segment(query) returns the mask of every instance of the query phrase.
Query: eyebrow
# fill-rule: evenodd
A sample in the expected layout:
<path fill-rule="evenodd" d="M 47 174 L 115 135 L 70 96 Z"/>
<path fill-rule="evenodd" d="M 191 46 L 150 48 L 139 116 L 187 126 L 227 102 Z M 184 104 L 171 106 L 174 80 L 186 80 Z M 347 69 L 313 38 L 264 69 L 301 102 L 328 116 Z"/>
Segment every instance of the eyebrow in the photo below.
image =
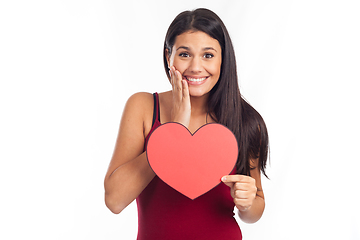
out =
<path fill-rule="evenodd" d="M 177 48 L 176 51 L 178 51 L 180 49 L 184 49 L 188 51 L 190 51 L 190 48 L 185 46 L 181 46 Z M 218 52 L 212 47 L 206 47 L 201 50 L 205 51 L 210 50 L 215 50 L 213 51 Z"/>
<path fill-rule="evenodd" d="M 207 47 L 202 49 L 205 51 L 208 50 L 215 50 L 213 51 L 218 52 L 212 47 Z"/>

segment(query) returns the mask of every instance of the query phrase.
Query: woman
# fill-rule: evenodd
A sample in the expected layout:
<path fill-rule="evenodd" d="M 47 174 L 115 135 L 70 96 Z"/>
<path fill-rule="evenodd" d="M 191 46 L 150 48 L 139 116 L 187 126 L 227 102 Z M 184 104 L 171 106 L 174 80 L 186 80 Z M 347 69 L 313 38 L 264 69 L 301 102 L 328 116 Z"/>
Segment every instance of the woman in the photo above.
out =
<path fill-rule="evenodd" d="M 268 146 L 268 138 L 265 123 L 261 117 L 240 95 L 237 78 L 235 56 L 230 37 L 223 23 L 215 13 L 206 9 L 181 12 L 171 24 L 166 35 L 164 47 L 164 66 L 172 87 L 171 91 L 158 94 L 138 93 L 130 97 L 124 109 L 115 150 L 105 180 L 105 201 L 108 208 L 115 213 L 119 213 L 136 198 L 138 207 L 138 239 L 241 239 L 241 231 L 233 216 L 234 206 L 238 211 L 239 217 L 246 222 L 252 223 L 261 218 L 265 204 L 261 184 L 261 171 L 265 174 Z M 179 122 L 193 132 L 206 123 L 216 122 L 227 126 L 236 136 L 239 146 L 239 154 L 236 167 L 232 173 L 222 178 L 223 183 L 196 199 L 191 200 L 170 187 L 156 176 L 149 166 L 146 156 L 146 145 L 147 137 L 156 127 L 165 122 Z"/>

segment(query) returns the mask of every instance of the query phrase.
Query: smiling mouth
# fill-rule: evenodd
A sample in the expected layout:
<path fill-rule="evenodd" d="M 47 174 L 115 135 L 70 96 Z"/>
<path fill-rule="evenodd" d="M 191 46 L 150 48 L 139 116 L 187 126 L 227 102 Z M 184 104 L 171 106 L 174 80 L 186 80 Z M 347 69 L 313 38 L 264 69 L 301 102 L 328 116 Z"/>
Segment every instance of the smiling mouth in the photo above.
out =
<path fill-rule="evenodd" d="M 190 82 L 201 82 L 207 79 L 208 77 L 197 78 L 185 77 L 187 81 L 188 80 Z"/>

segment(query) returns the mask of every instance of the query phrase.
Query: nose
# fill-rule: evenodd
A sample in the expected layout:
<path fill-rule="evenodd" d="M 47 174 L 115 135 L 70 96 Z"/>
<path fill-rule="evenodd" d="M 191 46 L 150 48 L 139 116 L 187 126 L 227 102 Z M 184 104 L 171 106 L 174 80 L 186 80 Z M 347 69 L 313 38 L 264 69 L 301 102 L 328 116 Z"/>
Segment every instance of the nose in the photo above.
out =
<path fill-rule="evenodd" d="M 192 59 L 190 63 L 189 69 L 188 70 L 193 73 L 200 73 L 202 70 L 202 66 L 201 59 L 197 57 L 196 57 L 192 58 Z"/>

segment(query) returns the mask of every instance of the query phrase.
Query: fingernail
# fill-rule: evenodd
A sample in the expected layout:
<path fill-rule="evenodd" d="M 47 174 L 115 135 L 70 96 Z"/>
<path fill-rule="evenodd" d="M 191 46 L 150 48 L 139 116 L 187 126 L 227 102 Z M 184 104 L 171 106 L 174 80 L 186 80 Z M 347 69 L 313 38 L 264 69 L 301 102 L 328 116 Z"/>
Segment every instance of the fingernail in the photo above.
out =
<path fill-rule="evenodd" d="M 220 179 L 224 182 L 226 181 L 226 177 L 225 176 Z"/>

